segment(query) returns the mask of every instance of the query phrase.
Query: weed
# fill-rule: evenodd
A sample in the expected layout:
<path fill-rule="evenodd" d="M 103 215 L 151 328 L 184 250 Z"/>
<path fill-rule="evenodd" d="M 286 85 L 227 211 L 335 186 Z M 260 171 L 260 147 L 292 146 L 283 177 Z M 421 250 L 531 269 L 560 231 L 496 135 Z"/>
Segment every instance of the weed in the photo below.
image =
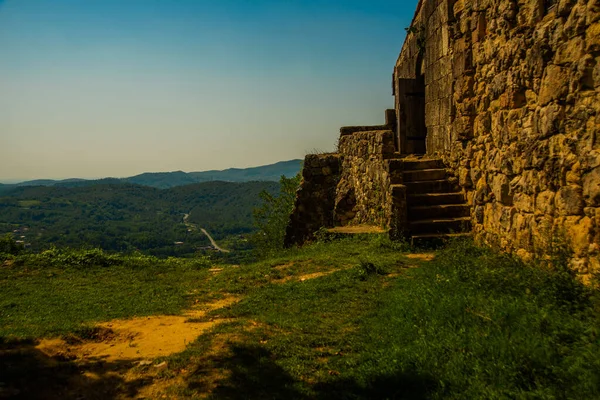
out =
<path fill-rule="evenodd" d="M 365 280 L 369 277 L 375 275 L 385 275 L 389 274 L 385 269 L 367 260 L 360 260 L 360 263 L 355 267 L 357 276 L 360 280 Z"/>

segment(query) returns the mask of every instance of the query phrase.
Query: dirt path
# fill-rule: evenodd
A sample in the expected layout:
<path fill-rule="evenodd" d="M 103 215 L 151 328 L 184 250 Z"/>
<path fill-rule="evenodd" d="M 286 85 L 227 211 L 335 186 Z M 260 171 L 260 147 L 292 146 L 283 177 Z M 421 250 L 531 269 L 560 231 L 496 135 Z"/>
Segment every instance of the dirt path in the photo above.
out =
<path fill-rule="evenodd" d="M 56 339 L 43 339 L 36 348 L 51 357 L 59 355 L 73 359 L 83 360 L 90 359 L 102 359 L 106 361 L 150 359 L 169 355 L 183 351 L 187 345 L 211 328 L 225 320 L 194 321 L 193 319 L 200 320 L 210 311 L 228 306 L 238 301 L 237 297 L 229 297 L 188 310 L 182 315 L 161 315 L 118 320 L 97 324 L 90 334 L 90 338 L 84 338 L 71 337 Z"/>
<path fill-rule="evenodd" d="M 231 251 L 219 247 L 215 240 L 212 237 L 204 228 L 200 228 L 201 231 L 207 236 L 211 243 L 214 248 L 218 251 L 225 253 L 229 253 Z M 188 228 L 189 229 L 194 229 L 192 230 L 198 229 L 196 224 L 191 224 L 193 223 L 188 222 L 189 217 L 191 213 L 191 210 L 190 213 L 184 214 L 183 221 L 183 222 Z"/>
<path fill-rule="evenodd" d="M 9 384 L 0 384 L 0 399 L 8 397 L 58 399 L 70 398 L 101 399 L 133 399 L 188 398 L 182 393 L 190 388 L 190 382 L 202 385 L 192 389 L 202 396 L 209 396 L 223 380 L 230 378 L 231 370 L 220 368 L 218 360 L 233 356 L 237 343 L 242 343 L 243 334 L 231 333 L 217 333 L 211 340 L 211 344 L 198 352 L 198 346 L 190 348 L 189 360 L 182 363 L 177 358 L 167 359 L 162 358 L 185 351 L 188 345 L 219 324 L 232 322 L 236 319 L 210 319 L 208 312 L 227 307 L 241 300 L 241 297 L 223 294 L 223 299 L 195 305 L 180 315 L 160 315 L 113 320 L 100 323 L 88 330 L 56 339 L 44 339 L 39 342 L 26 342 L 19 344 L 0 345 L 0 361 L 4 357 L 14 370 L 21 371 L 13 380 L 0 379 Z M 278 284 L 307 281 L 317 279 L 352 266 L 327 267 L 315 265 L 308 271 L 295 263 L 289 262 L 273 266 L 273 270 L 281 273 L 271 277 L 271 283 Z M 434 258 L 434 254 L 425 253 L 406 255 L 416 264 L 400 263 L 386 277 L 391 278 L 401 275 L 401 270 L 415 267 Z M 259 323 L 248 320 L 246 325 L 240 325 L 240 332 L 252 330 Z M 23 384 L 22 374 L 35 385 Z M 224 268 L 215 268 L 210 271 L 218 275 Z M 278 279 L 274 277 L 284 275 Z"/>

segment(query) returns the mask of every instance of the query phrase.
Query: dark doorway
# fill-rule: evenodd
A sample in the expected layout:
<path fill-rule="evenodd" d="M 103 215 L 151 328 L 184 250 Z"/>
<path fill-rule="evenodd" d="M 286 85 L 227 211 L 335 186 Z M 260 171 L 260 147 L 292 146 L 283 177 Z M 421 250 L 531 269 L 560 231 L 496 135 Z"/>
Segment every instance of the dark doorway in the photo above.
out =
<path fill-rule="evenodd" d="M 416 75 L 416 79 L 399 79 L 398 86 L 399 109 L 398 122 L 398 143 L 402 154 L 426 154 L 426 142 L 427 130 L 425 120 L 425 79 L 421 71 L 422 58 L 420 56 L 417 61 Z"/>

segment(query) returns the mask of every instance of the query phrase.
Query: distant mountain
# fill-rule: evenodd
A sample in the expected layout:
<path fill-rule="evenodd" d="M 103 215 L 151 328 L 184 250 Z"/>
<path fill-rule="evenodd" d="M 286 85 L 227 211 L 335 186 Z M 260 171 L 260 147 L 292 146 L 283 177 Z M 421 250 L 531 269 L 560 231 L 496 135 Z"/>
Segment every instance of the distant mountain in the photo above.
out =
<path fill-rule="evenodd" d="M 73 178 L 61 180 L 42 179 L 34 180 L 18 183 L 14 186 L 52 186 L 60 184 L 68 184 L 87 181 L 85 179 Z"/>
<path fill-rule="evenodd" d="M 89 180 L 74 178 L 62 180 L 41 179 L 23 182 L 16 184 L 0 184 L 0 195 L 10 193 L 14 188 L 29 186 L 85 187 L 100 184 L 134 184 L 163 189 L 211 181 L 239 182 L 260 181 L 279 181 L 280 176 L 293 177 L 300 171 L 302 160 L 296 159 L 263 166 L 247 168 L 235 168 L 188 173 L 181 171 L 168 172 L 146 173 L 126 178 L 105 178 L 97 180 Z"/>
<path fill-rule="evenodd" d="M 9 193 L 14 190 L 17 186 L 14 184 L 1 184 L 0 182 L 0 196 Z"/>
<path fill-rule="evenodd" d="M 176 171 L 173 172 L 145 173 L 131 177 L 122 179 L 124 182 L 146 186 L 154 187 L 163 189 L 164 188 L 169 188 L 202 182 L 194 179 L 191 175 L 191 173 L 186 173 L 182 171 Z"/>
<path fill-rule="evenodd" d="M 220 171 L 215 170 L 202 172 L 191 172 L 188 175 L 193 177 L 198 182 L 219 180 L 220 181 L 242 182 L 253 181 L 279 181 L 280 177 L 283 175 L 289 178 L 294 176 L 300 171 L 302 160 L 291 160 L 289 161 L 284 161 L 269 165 L 244 169 L 232 168 Z"/>

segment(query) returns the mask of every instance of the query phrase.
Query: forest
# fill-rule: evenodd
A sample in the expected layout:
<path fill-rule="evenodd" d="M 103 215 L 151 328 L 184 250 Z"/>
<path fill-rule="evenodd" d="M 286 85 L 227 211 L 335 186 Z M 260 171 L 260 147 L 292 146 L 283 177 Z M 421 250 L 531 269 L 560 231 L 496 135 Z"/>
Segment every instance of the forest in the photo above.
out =
<path fill-rule="evenodd" d="M 273 194 L 280 190 L 277 182 L 250 182 L 238 183 L 213 181 L 164 189 L 124 183 L 99 184 L 77 187 L 45 186 L 19 187 L 0 198 L 0 233 L 13 233 L 14 238 L 32 250 L 39 251 L 53 246 L 62 247 L 98 247 L 108 251 L 129 252 L 137 251 L 156 256 L 193 256 L 198 249 L 211 244 L 200 230 L 191 229 L 183 223 L 184 214 L 190 214 L 187 222 L 206 229 L 216 239 L 249 234 L 253 229 L 252 211 L 261 203 L 259 194 L 264 191 Z"/>

